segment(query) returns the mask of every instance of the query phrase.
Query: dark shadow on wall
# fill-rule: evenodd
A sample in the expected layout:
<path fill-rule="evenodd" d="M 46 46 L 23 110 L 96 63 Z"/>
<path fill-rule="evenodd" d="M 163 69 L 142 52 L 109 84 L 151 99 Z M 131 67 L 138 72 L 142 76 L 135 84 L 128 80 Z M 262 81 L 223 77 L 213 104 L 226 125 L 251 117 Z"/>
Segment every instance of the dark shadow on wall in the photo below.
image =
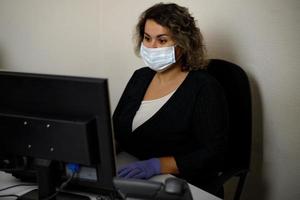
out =
<path fill-rule="evenodd" d="M 247 176 L 246 180 L 240 200 L 263 200 L 267 199 L 268 188 L 264 179 L 263 156 L 263 145 L 264 141 L 263 134 L 263 113 L 262 106 L 261 95 L 258 83 L 256 81 L 252 76 L 247 73 L 250 83 L 252 99 L 252 139 L 251 156 L 250 171 Z M 237 187 L 238 178 L 233 178 L 225 184 L 225 200 L 233 200 L 235 191 Z M 243 68 L 239 63 L 239 65 Z"/>
<path fill-rule="evenodd" d="M 247 176 L 246 180 L 240 200 L 263 200 L 267 199 L 268 188 L 264 179 L 264 173 L 263 162 L 264 164 L 263 151 L 264 138 L 263 135 L 263 115 L 262 102 L 260 90 L 259 86 L 257 82 L 254 77 L 247 73 L 250 84 L 251 89 L 252 103 L 252 137 L 251 156 L 250 171 Z M 225 184 L 225 200 L 232 200 L 237 186 L 238 178 L 232 178 L 229 182 Z M 236 61 L 235 63 L 233 58 L 229 60 L 234 63 L 240 66 L 246 71 L 244 66 Z"/>
<path fill-rule="evenodd" d="M 263 200 L 267 199 L 268 189 L 265 179 L 265 177 L 263 165 L 264 161 L 263 152 L 264 139 L 263 130 L 263 118 L 264 114 L 263 111 L 261 94 L 260 90 L 259 85 L 254 77 L 248 74 L 249 79 L 251 87 L 252 97 L 252 124 L 253 122 L 252 129 L 253 127 L 252 134 L 252 145 L 251 160 L 250 171 L 247 178 L 244 190 L 242 197 L 242 200 Z"/>
<path fill-rule="evenodd" d="M 266 182 L 264 178 L 265 177 L 263 165 L 264 161 L 263 154 L 264 156 L 263 148 L 264 144 L 263 121 L 263 114 L 262 101 L 259 84 L 255 78 L 255 74 L 250 74 L 250 68 L 254 66 L 247 65 L 240 57 L 240 53 L 243 53 L 238 49 L 240 49 L 234 41 L 232 41 L 232 37 L 226 34 L 221 34 L 222 30 L 218 29 L 213 31 L 209 36 L 208 53 L 210 58 L 223 59 L 229 61 L 238 65 L 245 70 L 248 76 L 250 84 L 252 96 L 252 144 L 250 172 L 248 174 L 245 185 L 244 184 L 243 192 L 241 196 L 241 200 L 263 200 L 267 199 L 268 189 Z M 233 198 L 237 183 L 237 179 L 233 178 L 229 182 L 225 184 L 225 200 L 229 200 L 233 199 Z"/>

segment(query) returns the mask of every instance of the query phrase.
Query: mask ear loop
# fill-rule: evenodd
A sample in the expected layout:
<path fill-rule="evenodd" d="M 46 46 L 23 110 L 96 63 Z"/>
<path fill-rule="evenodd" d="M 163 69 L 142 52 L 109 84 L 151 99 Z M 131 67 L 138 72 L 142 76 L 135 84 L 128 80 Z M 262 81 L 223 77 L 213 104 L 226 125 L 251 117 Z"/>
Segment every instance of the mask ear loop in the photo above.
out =
<path fill-rule="evenodd" d="M 176 43 L 174 46 L 175 53 L 175 57 L 176 63 L 178 60 L 179 62 L 181 58 L 183 54 L 182 55 L 181 49 Z"/>

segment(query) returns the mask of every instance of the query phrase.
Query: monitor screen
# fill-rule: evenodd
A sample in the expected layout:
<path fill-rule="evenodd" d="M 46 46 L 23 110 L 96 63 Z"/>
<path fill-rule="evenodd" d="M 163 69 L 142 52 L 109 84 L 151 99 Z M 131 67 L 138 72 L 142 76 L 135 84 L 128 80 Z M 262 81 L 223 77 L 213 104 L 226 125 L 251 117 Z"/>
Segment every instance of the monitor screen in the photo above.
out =
<path fill-rule="evenodd" d="M 46 184 L 40 183 L 43 176 L 48 173 L 48 178 L 55 174 L 56 179 L 48 184 L 57 186 L 56 183 L 60 183 L 69 176 L 68 171 L 65 166 L 68 164 L 73 163 L 80 166 L 82 172 L 77 175 L 70 184 L 77 187 L 91 191 L 97 192 L 105 190 L 109 191 L 113 191 L 113 182 L 112 180 L 115 175 L 115 161 L 108 88 L 108 80 L 103 78 L 96 78 L 40 74 L 9 72 L 0 72 L 0 90 L 1 94 L 0 103 L 0 157 L 23 157 L 33 160 L 36 172 L 38 177 L 39 187 Z"/>

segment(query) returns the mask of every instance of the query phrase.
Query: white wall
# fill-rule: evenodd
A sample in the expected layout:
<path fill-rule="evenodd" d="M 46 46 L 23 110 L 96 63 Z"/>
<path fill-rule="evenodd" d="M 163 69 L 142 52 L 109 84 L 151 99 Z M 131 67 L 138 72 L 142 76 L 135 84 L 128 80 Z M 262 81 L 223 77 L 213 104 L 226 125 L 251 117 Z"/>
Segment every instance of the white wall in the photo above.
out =
<path fill-rule="evenodd" d="M 253 115 L 254 125 L 252 170 L 245 188 L 243 199 L 289 200 L 300 199 L 299 187 L 300 169 L 299 155 L 300 151 L 300 120 L 300 68 L 298 67 L 300 46 L 300 18 L 299 14 L 300 6 L 300 0 L 226 0 L 179 0 L 175 2 L 188 7 L 197 20 L 204 35 L 210 56 L 227 59 L 242 66 L 250 77 L 253 95 Z M 109 78 L 112 110 L 114 109 L 127 81 L 134 70 L 143 65 L 141 60 L 133 54 L 132 32 L 140 12 L 157 1 L 123 0 L 125 1 L 107 0 L 0 0 L 0 70 L 6 70 L 28 72 L 103 77 Z"/>

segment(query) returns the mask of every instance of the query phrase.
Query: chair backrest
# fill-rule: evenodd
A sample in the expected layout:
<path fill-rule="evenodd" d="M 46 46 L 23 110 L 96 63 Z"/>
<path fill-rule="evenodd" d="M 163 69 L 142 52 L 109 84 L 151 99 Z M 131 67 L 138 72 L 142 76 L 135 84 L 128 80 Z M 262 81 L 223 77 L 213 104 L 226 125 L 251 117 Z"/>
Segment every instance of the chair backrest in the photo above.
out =
<path fill-rule="evenodd" d="M 249 170 L 250 162 L 251 144 L 252 122 L 251 94 L 250 86 L 248 78 L 245 72 L 242 68 L 237 65 L 224 60 L 216 59 L 212 59 L 208 67 L 208 72 L 220 82 L 224 89 L 228 103 L 229 117 L 228 151 L 225 165 L 225 169 L 244 169 Z"/>

